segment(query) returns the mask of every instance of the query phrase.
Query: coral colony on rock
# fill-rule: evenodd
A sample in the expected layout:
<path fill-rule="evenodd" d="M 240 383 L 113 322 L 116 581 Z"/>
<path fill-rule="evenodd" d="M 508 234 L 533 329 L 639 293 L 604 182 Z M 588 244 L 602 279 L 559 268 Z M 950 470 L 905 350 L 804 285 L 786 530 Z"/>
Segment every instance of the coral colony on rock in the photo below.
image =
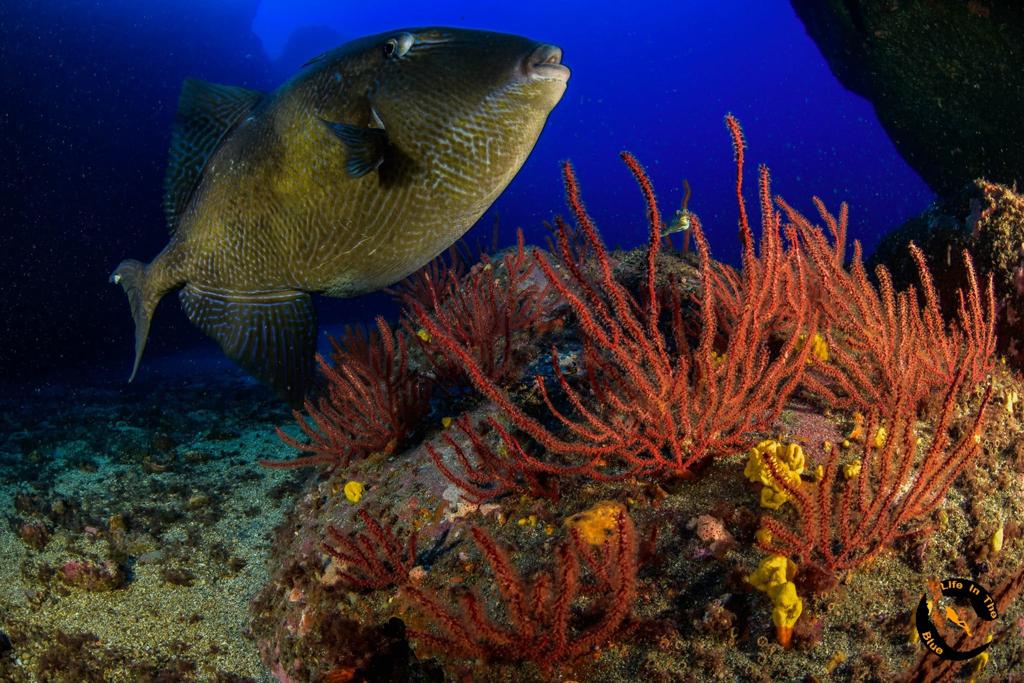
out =
<path fill-rule="evenodd" d="M 114 280 L 126 290 L 136 326 L 137 366 L 157 300 L 175 290 L 187 316 L 253 377 L 159 352 L 173 325 L 160 322 L 146 360 L 164 364 L 129 386 L 79 377 L 49 385 L 0 385 L 0 682 L 1024 681 L 1024 10 L 992 3 L 860 3 L 858 0 L 786 3 L 844 86 L 870 99 L 879 124 L 937 196 L 924 213 L 887 234 L 858 232 L 857 207 L 778 195 L 764 164 L 753 170 L 739 117 L 725 113 L 720 150 L 727 175 L 694 173 L 668 207 L 665 160 L 696 155 L 634 144 L 611 174 L 587 153 L 564 143 L 566 109 L 605 106 L 586 79 L 605 86 L 634 72 L 576 68 L 581 95 L 570 88 L 560 48 L 504 33 L 468 29 L 412 29 L 364 38 L 323 54 L 277 91 L 257 78 L 270 59 L 237 65 L 244 88 L 187 82 L 173 142 L 166 200 L 172 240 L 152 265 L 126 260 Z M 566 213 L 522 227 L 510 247 L 453 244 L 509 188 L 535 179 L 541 144 L 557 141 Z M 234 47 L 260 42 L 247 27 L 275 16 L 275 2 L 195 3 L 202 21 L 178 25 L 159 3 L 145 5 L 229 72 L 220 42 L 241 19 Z M 55 41 L 80 47 L 87 82 L 103 22 L 10 52 L 38 74 Z M 387 290 L 351 301 L 352 313 L 315 355 L 317 322 L 310 294 Z M 49 165 L 48 149 L 69 150 L 73 180 L 104 174 L 14 110 L 9 128 Z M 32 182 L 2 186 L 4 221 L 37 186 L 66 187 L 79 208 L 95 188 L 37 178 L 24 150 L 11 162 Z M 647 110 L 692 113 L 725 99 L 720 93 L 630 103 L 624 119 L 651 122 Z M 606 207 L 621 185 L 633 200 L 647 240 L 633 238 Z M 42 319 L 17 302 L 10 343 L 49 338 Z M 165 62 L 143 62 L 131 85 L 154 111 L 171 95 L 143 83 Z M 104 337 L 68 312 L 87 362 Z M 694 30 L 657 53 L 699 55 L 703 39 Z M 754 150 L 773 136 L 743 112 Z M 328 27 L 309 27 L 301 34 L 334 45 L 345 43 Z M 741 19 L 728 15 L 730 45 L 745 41 Z M 20 269 L 9 290 L 42 280 Z M 704 199 L 720 184 L 727 212 Z M 46 268 L 68 274 L 57 247 Z"/>
<path fill-rule="evenodd" d="M 816 197 L 817 223 L 772 193 L 767 167 L 758 169 L 760 227 L 756 238 L 745 192 L 746 148 L 739 122 L 729 114 L 742 254 L 738 269 L 713 260 L 700 217 L 686 209 L 683 248 L 671 242 L 647 172 L 633 154 L 621 153 L 645 203 L 649 238 L 645 250 L 609 252 L 586 205 L 576 171 L 568 162 L 562 167 L 570 219 L 555 218 L 547 251 L 519 241 L 500 255 L 457 246 L 391 291 L 405 309 L 396 330 L 381 316 L 372 331 L 350 326 L 317 361 L 322 382 L 277 436 L 296 456 L 262 461 L 268 470 L 315 472 L 276 532 L 269 572 L 252 605 L 252 631 L 264 664 L 277 681 L 570 680 L 947 680 L 960 674 L 1008 681 L 1022 661 L 1020 590 L 1024 587 L 1020 515 L 1024 453 L 1018 444 L 1020 383 L 996 355 L 996 326 L 1008 323 L 994 275 L 979 277 L 969 250 L 961 252 L 963 287 L 941 297 L 922 249 L 908 245 L 918 283 L 899 290 L 883 265 L 870 278 L 856 241 L 847 249 L 847 206 L 833 214 Z M 158 549 L 116 515 L 85 532 L 108 541 L 111 550 L 38 570 L 43 581 L 87 595 L 120 591 L 136 580 L 127 569 L 157 563 L 165 585 L 189 587 L 200 580 L 175 550 Z M 35 660 L 40 680 L 69 680 L 46 672 L 76 671 L 82 680 L 118 665 L 126 680 L 217 680 L 179 659 L 157 669 L 116 664 L 88 635 L 66 636 Z M 920 593 L 930 585 L 924 615 L 940 615 L 940 577 L 971 575 L 985 586 L 996 620 L 956 608 L 923 631 L 913 618 Z M 50 543 L 50 527 L 82 513 L 26 496 L 18 500 L 20 540 L 40 552 Z M 1020 198 L 1008 188 L 986 185 L 982 226 L 1017 220 Z M 138 453 L 151 476 L 174 471 L 176 457 Z M 193 492 L 184 507 L 217 515 L 209 495 Z M 131 526 L 153 528 L 162 512 L 138 507 Z M 246 564 L 222 548 L 216 561 L 232 576 Z M 93 654 L 74 669 L 59 663 L 83 646 Z M 968 659 L 939 658 L 937 650 L 963 652 L 981 650 Z M 195 469 L 210 456 L 190 450 L 184 461 Z M 210 432 L 207 442 L 232 441 L 239 433 Z M 165 435 L 154 449 L 174 453 Z"/>
<path fill-rule="evenodd" d="M 650 237 L 645 251 L 609 253 L 585 205 L 574 168 L 562 167 L 572 221 L 556 218 L 550 252 L 519 244 L 501 258 L 486 256 L 470 267 L 455 251 L 395 291 L 406 308 L 400 332 L 350 333 L 334 345 L 333 364 L 319 358 L 326 391 L 294 413 L 305 439 L 280 433 L 301 455 L 271 467 L 320 466 L 324 473 L 279 531 L 276 572 L 254 603 L 255 631 L 265 661 L 281 680 L 818 680 L 844 669 L 855 679 L 936 680 L 962 670 L 985 672 L 984 653 L 965 663 L 923 652 L 911 616 L 922 575 L 982 573 L 1004 622 L 967 616 L 961 632 L 942 628 L 948 648 L 1000 638 L 1006 667 L 1023 655 L 1011 605 L 1024 584 L 1019 548 L 1006 545 L 1007 523 L 971 503 L 970 514 L 988 520 L 988 542 L 946 567 L 966 521 L 958 502 L 991 485 L 1019 495 L 1018 454 L 1009 454 L 1017 384 L 995 356 L 996 303 L 993 277 L 978 278 L 969 252 L 962 253 L 966 285 L 942 302 L 923 252 L 910 245 L 920 284 L 897 292 L 884 266 L 869 278 L 856 241 L 847 255 L 847 207 L 834 215 L 816 198 L 820 226 L 772 193 L 767 168 L 759 168 L 760 234 L 755 238 L 744 192 L 745 146 L 738 120 L 726 116 L 735 154 L 742 264 L 737 270 L 712 260 L 699 216 L 687 215 L 695 253 L 675 248 L 665 233 L 653 186 L 636 157 L 621 154 L 646 203 Z"/>

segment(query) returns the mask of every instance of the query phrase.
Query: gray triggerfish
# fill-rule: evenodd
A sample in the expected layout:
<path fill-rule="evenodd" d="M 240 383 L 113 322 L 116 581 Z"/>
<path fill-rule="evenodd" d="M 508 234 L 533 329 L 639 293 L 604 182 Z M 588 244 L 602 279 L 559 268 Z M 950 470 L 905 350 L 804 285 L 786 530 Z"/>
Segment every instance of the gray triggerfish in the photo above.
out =
<path fill-rule="evenodd" d="M 158 301 L 176 288 L 186 315 L 244 369 L 271 385 L 293 404 L 300 401 L 312 376 L 317 330 L 311 292 L 344 298 L 384 288 L 420 268 L 452 244 L 476 222 L 517 173 L 534 146 L 549 115 L 565 91 L 569 75 L 559 48 L 513 35 L 463 29 L 429 28 L 394 31 L 355 40 L 311 60 L 290 80 L 271 93 L 188 80 L 181 93 L 165 182 L 164 209 L 172 233 L 168 245 L 148 264 L 126 259 L 110 277 L 126 291 L 135 325 L 134 379 Z"/>

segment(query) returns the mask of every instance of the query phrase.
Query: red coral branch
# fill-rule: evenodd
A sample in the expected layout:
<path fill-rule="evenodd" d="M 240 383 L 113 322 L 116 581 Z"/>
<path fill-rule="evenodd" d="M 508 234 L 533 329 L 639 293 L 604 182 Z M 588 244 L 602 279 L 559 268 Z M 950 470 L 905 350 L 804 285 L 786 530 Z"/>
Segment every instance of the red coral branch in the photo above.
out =
<path fill-rule="evenodd" d="M 770 552 L 798 556 L 803 563 L 815 564 L 832 573 L 844 571 L 870 560 L 901 537 L 925 531 L 924 521 L 942 502 L 950 487 L 961 473 L 974 462 L 981 450 L 980 436 L 992 388 L 986 390 L 976 414 L 958 442 L 951 446 L 950 430 L 957 399 L 964 390 L 969 368 L 963 367 L 947 389 L 928 448 L 920 455 L 914 402 L 897 393 L 894 402 L 870 412 L 862 453 L 860 473 L 842 484 L 838 482 L 839 448 L 833 448 L 824 467 L 824 478 L 818 483 L 791 483 L 776 461 L 769 458 L 764 460 L 777 484 L 790 495 L 798 515 L 798 529 L 769 515 L 762 518 L 762 526 L 771 532 L 772 539 L 763 546 Z M 877 436 L 880 428 L 885 436 Z M 884 439 L 880 447 L 876 440 Z"/>
<path fill-rule="evenodd" d="M 747 447 L 754 432 L 769 427 L 802 377 L 810 347 L 799 340 L 813 331 L 816 321 L 795 274 L 802 266 L 797 256 L 783 253 L 775 214 L 764 217 L 760 256 L 756 256 L 741 194 L 741 231 L 745 236 L 743 276 L 735 281 L 735 295 L 744 302 L 724 343 L 717 345 L 717 287 L 708 247 L 699 219 L 691 214 L 691 228 L 698 250 L 701 276 L 700 331 L 695 345 L 687 342 L 675 286 L 660 298 L 655 288 L 657 255 L 661 244 L 660 216 L 649 178 L 630 154 L 622 154 L 645 198 L 649 227 L 644 301 L 638 301 L 614 276 L 607 250 L 582 202 L 575 174 L 569 163 L 563 166 L 567 200 L 596 266 L 592 269 L 577 261 L 567 225 L 560 220 L 555 223 L 561 270 L 539 251 L 534 257 L 553 287 L 572 309 L 580 329 L 586 385 L 581 389 L 563 371 L 553 352 L 554 379 L 571 412 L 559 410 L 540 376 L 535 382 L 543 403 L 561 429 L 557 433 L 522 411 L 489 377 L 470 349 L 448 330 L 425 317 L 413 301 L 417 315 L 441 350 L 465 369 L 475 387 L 498 406 L 514 427 L 526 433 L 552 456 L 543 461 L 526 455 L 522 467 L 557 474 L 584 474 L 595 478 L 660 473 L 684 474 L 707 457 Z M 773 320 L 784 317 L 791 322 L 789 335 L 778 345 L 772 345 Z M 669 333 L 662 332 L 661 298 L 667 302 Z M 742 164 L 742 145 L 737 147 L 738 161 Z"/>
<path fill-rule="evenodd" d="M 361 509 L 357 514 L 366 527 L 368 534 L 357 533 L 350 536 L 343 534 L 333 525 L 326 528 L 330 541 L 322 544 L 322 549 L 341 563 L 340 577 L 352 588 L 360 590 L 378 590 L 408 583 L 410 570 L 415 566 L 417 534 L 413 531 L 404 542 L 393 529 L 382 524 L 366 511 Z"/>
<path fill-rule="evenodd" d="M 459 466 L 457 470 L 449 466 L 442 454 L 429 443 L 425 444 L 427 452 L 442 475 L 461 489 L 465 498 L 472 503 L 480 503 L 512 493 L 526 494 L 536 497 L 557 500 L 558 492 L 557 481 L 522 465 L 525 452 L 522 445 L 506 427 L 493 420 L 486 423 L 498 436 L 497 446 L 491 446 L 472 424 L 468 416 L 462 415 L 454 425 L 469 441 L 469 449 L 464 448 L 449 431 L 442 434 L 442 438 L 450 448 Z"/>
<path fill-rule="evenodd" d="M 310 441 L 304 443 L 277 429 L 278 435 L 287 445 L 311 454 L 288 461 L 261 461 L 262 465 L 270 467 L 297 467 L 314 465 L 345 466 L 354 458 L 377 452 L 393 452 L 418 425 L 429 408 L 430 385 L 409 368 L 407 344 L 403 335 L 394 335 L 382 317 L 377 317 L 377 332 L 369 334 L 347 330 L 342 343 L 332 338 L 332 366 L 318 354 L 317 361 L 327 382 L 326 394 L 315 401 L 307 399 L 304 405 L 308 419 L 297 410 L 293 413 L 301 430 Z"/>
<path fill-rule="evenodd" d="M 913 244 L 909 247 L 917 266 L 921 287 L 920 296 L 914 288 L 895 293 L 890 274 L 883 266 L 876 269 L 878 288 L 871 283 L 862 263 L 860 245 L 855 240 L 852 261 L 848 269 L 843 266 L 848 213 L 844 204 L 838 217 L 831 215 L 820 200 L 814 198 L 815 206 L 833 238 L 831 244 L 824 232 L 780 198 L 775 199 L 789 221 L 787 229 L 799 238 L 800 248 L 814 268 L 809 271 L 808 286 L 825 318 L 824 336 L 830 350 L 830 362 L 816 364 L 804 379 L 805 387 L 833 407 L 869 409 L 876 405 L 891 405 L 899 391 L 902 398 L 926 408 L 928 399 L 947 388 L 963 366 L 967 369 L 966 384 L 969 388 L 981 382 L 993 367 L 995 344 L 995 299 L 991 275 L 983 295 L 969 253 L 963 252 L 967 290 L 958 292 L 957 318 L 948 326 L 941 313 L 939 298 L 922 252 Z"/>
<path fill-rule="evenodd" d="M 538 271 L 527 251 L 521 229 L 517 234 L 517 247 L 496 263 L 483 253 L 479 262 L 464 275 L 456 268 L 438 268 L 436 273 L 426 272 L 418 279 L 415 287 L 399 292 L 399 297 L 411 312 L 406 318 L 406 329 L 415 335 L 415 320 L 423 325 L 422 316 L 428 316 L 436 324 L 444 328 L 464 347 L 470 351 L 489 380 L 502 384 L 517 380 L 524 361 L 528 358 L 526 336 L 550 309 L 554 302 L 547 283 L 538 281 Z M 417 336 L 441 384 L 465 383 L 465 370 L 435 347 L 430 340 Z"/>
<path fill-rule="evenodd" d="M 573 535 L 555 550 L 555 567 L 548 571 L 540 571 L 529 580 L 524 579 L 515 568 L 507 551 L 482 529 L 473 527 L 473 540 L 493 573 L 501 610 L 501 618 L 489 617 L 484 596 L 478 591 L 463 592 L 456 600 L 417 586 L 406 586 L 403 591 L 423 620 L 433 627 L 431 631 L 410 629 L 409 635 L 426 652 L 449 658 L 477 658 L 492 662 L 513 662 L 530 661 L 548 671 L 585 655 L 609 641 L 622 631 L 636 594 L 638 565 L 636 532 L 629 514 L 623 511 L 617 517 L 615 534 L 601 546 L 599 560 L 593 560 L 593 552 L 587 549 L 590 559 L 580 562 L 584 541 Z M 573 605 L 584 596 L 600 593 L 590 619 L 574 619 Z M 597 582 L 587 581 L 580 570 L 596 561 L 604 567 L 603 577 Z"/>

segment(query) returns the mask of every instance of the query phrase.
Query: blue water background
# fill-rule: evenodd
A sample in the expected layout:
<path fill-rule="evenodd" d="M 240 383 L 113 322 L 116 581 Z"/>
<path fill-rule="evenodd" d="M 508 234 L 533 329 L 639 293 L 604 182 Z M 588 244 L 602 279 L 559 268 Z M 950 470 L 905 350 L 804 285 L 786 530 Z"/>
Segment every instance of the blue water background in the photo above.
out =
<path fill-rule="evenodd" d="M 634 247 L 646 238 L 643 205 L 635 184 L 617 157 L 620 150 L 632 150 L 649 169 L 666 215 L 679 206 L 684 176 L 694 188 L 690 207 L 702 217 L 716 257 L 734 263 L 738 252 L 733 157 L 722 119 L 727 111 L 739 116 L 748 138 L 748 198 L 755 203 L 755 163 L 764 162 L 773 170 L 774 190 L 808 213 L 813 193 L 835 208 L 844 200 L 851 204 L 851 234 L 870 250 L 884 233 L 922 210 L 933 195 L 899 157 L 867 101 L 841 88 L 789 5 L 781 0 L 698 2 L 415 2 L 396 0 L 382 3 L 312 0 L 169 2 L 106 0 L 95 2 L 20 2 L 0 8 L 4 162 L 0 198 L 0 267 L 5 275 L 5 295 L 0 298 L 0 379 L 22 378 L 36 384 L 89 372 L 117 384 L 127 375 L 133 338 L 124 294 L 105 280 L 121 258 L 150 259 L 166 244 L 167 234 L 160 207 L 163 168 L 180 82 L 186 76 L 270 90 L 306 59 L 346 39 L 401 27 L 449 25 L 508 31 L 559 45 L 573 74 L 567 91 L 521 173 L 482 220 L 480 234 L 486 236 L 499 213 L 506 244 L 520 225 L 530 241 L 543 241 L 542 221 L 564 210 L 558 162 L 570 158 L 577 168 L 588 205 L 609 244 Z M 136 392 L 175 369 L 212 373 L 224 364 L 198 365 L 198 358 L 218 358 L 216 346 L 185 320 L 173 295 L 158 308 Z M 333 330 L 346 321 L 368 320 L 380 310 L 395 314 L 386 297 L 377 295 L 346 301 L 318 300 L 322 322 Z"/>

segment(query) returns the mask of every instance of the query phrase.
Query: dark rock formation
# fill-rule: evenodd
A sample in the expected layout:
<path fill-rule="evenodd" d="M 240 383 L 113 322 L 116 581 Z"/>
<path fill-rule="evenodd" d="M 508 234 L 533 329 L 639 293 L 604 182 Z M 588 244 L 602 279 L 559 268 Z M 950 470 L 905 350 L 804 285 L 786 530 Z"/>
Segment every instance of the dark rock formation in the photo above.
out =
<path fill-rule="evenodd" d="M 973 0 L 969 2 L 950 2 L 854 0 L 790 0 L 836 76 L 848 88 L 873 102 L 877 115 L 904 158 L 940 196 L 949 197 L 979 177 L 1007 185 L 1024 181 L 1024 4 L 1010 0 Z"/>
<path fill-rule="evenodd" d="M 984 284 L 991 273 L 997 301 L 997 334 L 999 350 L 1014 367 L 1024 367 L 1024 349 L 1020 346 L 1024 335 L 1024 196 L 1004 185 L 977 180 L 957 206 L 934 204 L 918 217 L 910 220 L 884 238 L 868 262 L 869 271 L 882 264 L 890 270 L 897 288 L 919 285 L 917 270 L 907 246 L 912 241 L 922 249 L 930 266 L 946 312 L 952 315 L 958 303 L 956 290 L 965 286 L 967 276 L 962 255 L 965 249 L 971 254 L 978 277 Z"/>

